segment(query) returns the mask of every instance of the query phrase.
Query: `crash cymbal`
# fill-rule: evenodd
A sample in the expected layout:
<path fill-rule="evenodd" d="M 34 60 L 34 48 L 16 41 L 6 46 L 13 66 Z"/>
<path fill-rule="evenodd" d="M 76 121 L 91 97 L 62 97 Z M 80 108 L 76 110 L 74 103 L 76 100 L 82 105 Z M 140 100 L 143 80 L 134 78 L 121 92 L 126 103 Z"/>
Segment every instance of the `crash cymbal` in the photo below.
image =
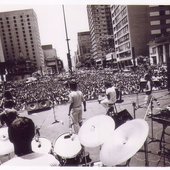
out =
<path fill-rule="evenodd" d="M 14 147 L 12 143 L 10 141 L 8 135 L 8 128 L 7 127 L 3 127 L 1 128 L 0 129 L 0 155 L 4 155 L 8 154 L 12 152 L 14 152 Z"/>
<path fill-rule="evenodd" d="M 81 127 L 78 134 L 80 142 L 83 146 L 90 147 L 96 147 L 102 145 L 107 138 L 114 132 L 115 127 L 115 123 L 113 119 L 109 116 L 103 115 L 98 115 L 89 119 L 85 122 L 84 123 Z"/>
<path fill-rule="evenodd" d="M 147 137 L 149 132 L 149 128 L 148 124 L 145 120 L 141 119 L 135 119 L 133 120 L 127 121 L 127 122 L 118 127 L 110 137 L 102 146 L 100 154 L 100 160 L 104 165 L 109 166 L 113 166 L 118 165 L 126 161 L 136 154 L 136 153 L 143 145 L 146 140 Z"/>

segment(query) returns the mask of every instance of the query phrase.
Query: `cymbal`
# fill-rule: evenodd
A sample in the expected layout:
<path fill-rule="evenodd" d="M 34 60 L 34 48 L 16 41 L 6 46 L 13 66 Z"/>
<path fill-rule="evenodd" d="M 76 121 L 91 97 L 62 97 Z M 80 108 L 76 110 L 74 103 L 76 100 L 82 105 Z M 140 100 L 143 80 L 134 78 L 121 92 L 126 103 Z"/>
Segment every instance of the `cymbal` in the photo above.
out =
<path fill-rule="evenodd" d="M 115 127 L 115 123 L 113 119 L 109 116 L 105 115 L 98 115 L 89 119 L 85 122 L 84 123 L 81 127 L 78 134 L 80 142 L 83 146 L 90 147 L 96 147 L 102 145 L 107 138 L 114 132 Z"/>
<path fill-rule="evenodd" d="M 3 127 L 1 128 L 0 129 L 0 155 L 4 155 L 8 154 L 12 152 L 14 152 L 14 147 L 12 143 L 10 142 L 8 134 L 8 128 L 7 127 Z"/>
<path fill-rule="evenodd" d="M 141 119 L 135 119 L 128 121 L 117 128 L 114 132 L 102 146 L 100 154 L 100 160 L 104 165 L 109 166 L 113 166 L 118 165 L 126 161 L 136 154 L 136 153 L 143 145 L 146 140 L 147 137 L 149 132 L 149 128 L 148 124 L 145 120 Z"/>

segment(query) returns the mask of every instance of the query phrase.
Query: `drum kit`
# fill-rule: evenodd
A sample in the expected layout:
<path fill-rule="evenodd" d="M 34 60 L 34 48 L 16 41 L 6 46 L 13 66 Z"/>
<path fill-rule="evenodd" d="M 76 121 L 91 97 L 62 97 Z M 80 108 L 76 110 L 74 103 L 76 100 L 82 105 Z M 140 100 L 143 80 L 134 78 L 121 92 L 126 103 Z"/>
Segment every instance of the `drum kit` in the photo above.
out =
<path fill-rule="evenodd" d="M 91 118 L 84 122 L 80 129 L 78 134 L 72 133 L 65 133 L 58 137 L 53 145 L 48 139 L 42 137 L 34 138 L 32 142 L 32 147 L 33 151 L 40 153 L 52 153 L 59 161 L 62 166 L 78 166 L 82 163 L 85 156 L 88 157 L 85 153 L 85 147 L 93 148 L 100 147 L 100 152 L 99 156 L 100 158 L 100 162 L 93 162 L 93 165 L 108 166 L 115 166 L 125 162 L 132 158 L 140 149 L 144 144 L 147 138 L 149 131 L 149 127 L 147 122 L 143 119 L 137 119 L 129 120 L 117 128 L 115 130 L 115 123 L 113 119 L 109 116 L 105 115 L 98 115 Z M 5 128 L 0 128 L 0 146 L 4 146 L 0 150 L 0 155 L 8 154 L 14 151 L 13 144 L 9 141 L 8 136 L 8 132 L 7 127 L 3 127 Z M 92 164 L 88 164 L 87 159 L 85 162 L 85 166 L 92 166 Z"/>

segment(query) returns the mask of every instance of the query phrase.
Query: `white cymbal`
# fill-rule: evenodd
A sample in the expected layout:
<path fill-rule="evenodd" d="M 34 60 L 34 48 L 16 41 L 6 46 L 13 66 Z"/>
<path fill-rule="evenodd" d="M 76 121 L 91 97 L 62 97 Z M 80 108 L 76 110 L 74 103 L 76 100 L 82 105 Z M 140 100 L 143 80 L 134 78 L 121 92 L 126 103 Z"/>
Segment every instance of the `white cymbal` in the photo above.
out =
<path fill-rule="evenodd" d="M 115 127 L 115 123 L 113 119 L 109 116 L 105 115 L 97 115 L 87 120 L 81 127 L 78 134 L 80 142 L 83 146 L 90 147 L 96 147 L 102 145 L 107 138 L 114 132 Z"/>
<path fill-rule="evenodd" d="M 109 166 L 113 166 L 118 165 L 126 161 L 136 154 L 136 153 L 143 145 L 146 140 L 147 137 L 149 132 L 149 128 L 148 124 L 145 120 L 141 119 L 134 119 L 129 121 L 128 121 L 117 128 L 107 141 L 103 144 L 101 149 L 100 156 L 100 160 L 104 165 Z"/>

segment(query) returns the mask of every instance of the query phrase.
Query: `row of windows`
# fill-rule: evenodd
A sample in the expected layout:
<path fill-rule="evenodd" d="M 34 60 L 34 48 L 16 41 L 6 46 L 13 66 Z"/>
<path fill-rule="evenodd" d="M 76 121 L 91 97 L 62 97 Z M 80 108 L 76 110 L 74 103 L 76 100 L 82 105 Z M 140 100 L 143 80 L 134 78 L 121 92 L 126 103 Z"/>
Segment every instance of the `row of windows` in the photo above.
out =
<path fill-rule="evenodd" d="M 161 11 L 154 11 L 149 13 L 149 14 L 151 17 L 156 16 L 158 16 L 162 14 L 169 15 L 170 15 L 170 10 L 164 10 L 166 11 L 163 10 Z"/>
<path fill-rule="evenodd" d="M 161 29 L 154 29 L 156 30 L 151 30 L 151 33 L 152 35 L 161 34 Z M 168 28 L 167 27 L 166 32 L 170 32 L 170 28 Z"/>
<path fill-rule="evenodd" d="M 130 49 L 130 42 L 128 42 L 116 48 L 116 51 L 119 52 L 125 51 Z"/>
<path fill-rule="evenodd" d="M 116 39 L 127 33 L 128 29 L 128 25 L 127 25 L 115 34 L 115 39 Z"/>
<path fill-rule="evenodd" d="M 119 16 L 116 16 L 114 20 L 116 24 L 121 18 L 122 18 L 126 15 L 127 11 L 125 7 L 118 15 Z"/>
<path fill-rule="evenodd" d="M 23 18 L 25 16 L 21 15 L 20 14 L 20 18 Z M 9 17 L 6 17 L 7 22 L 9 19 Z M 16 19 L 16 16 L 13 16 L 13 19 Z M 4 18 L 0 18 L 0 21 L 4 20 L 2 19 Z M 26 15 L 27 19 L 29 16 L 30 15 Z M 17 16 L 17 18 L 18 18 L 18 17 Z"/>
<path fill-rule="evenodd" d="M 129 34 L 126 35 L 122 37 L 116 42 L 118 42 L 118 46 L 119 45 L 124 42 L 128 40 L 129 40 Z"/>
<path fill-rule="evenodd" d="M 127 16 L 121 20 L 116 26 L 115 28 L 114 26 L 114 31 L 117 31 L 128 22 L 127 17 Z"/>

